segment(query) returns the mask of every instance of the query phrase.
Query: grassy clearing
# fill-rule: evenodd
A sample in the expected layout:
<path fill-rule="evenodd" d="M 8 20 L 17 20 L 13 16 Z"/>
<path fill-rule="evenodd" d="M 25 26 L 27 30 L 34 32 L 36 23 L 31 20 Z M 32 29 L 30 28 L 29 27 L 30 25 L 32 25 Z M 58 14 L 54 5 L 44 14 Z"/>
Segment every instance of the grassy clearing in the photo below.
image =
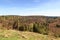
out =
<path fill-rule="evenodd" d="M 40 34 L 31 32 L 25 32 L 27 31 L 23 32 L 14 30 L 0 30 L 0 40 L 60 40 L 60 38 L 52 38 L 47 35 Z"/>

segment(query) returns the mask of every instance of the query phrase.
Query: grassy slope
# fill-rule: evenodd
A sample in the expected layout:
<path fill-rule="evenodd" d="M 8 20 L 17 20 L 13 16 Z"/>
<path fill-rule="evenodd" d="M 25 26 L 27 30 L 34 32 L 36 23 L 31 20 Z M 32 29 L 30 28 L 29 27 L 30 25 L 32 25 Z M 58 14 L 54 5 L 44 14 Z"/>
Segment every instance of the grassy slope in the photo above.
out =
<path fill-rule="evenodd" d="M 60 38 L 56 38 L 56 39 L 49 37 L 49 36 L 36 33 L 30 32 L 23 32 L 19 31 L 21 32 L 14 30 L 0 30 L 0 40 L 60 40 Z"/>

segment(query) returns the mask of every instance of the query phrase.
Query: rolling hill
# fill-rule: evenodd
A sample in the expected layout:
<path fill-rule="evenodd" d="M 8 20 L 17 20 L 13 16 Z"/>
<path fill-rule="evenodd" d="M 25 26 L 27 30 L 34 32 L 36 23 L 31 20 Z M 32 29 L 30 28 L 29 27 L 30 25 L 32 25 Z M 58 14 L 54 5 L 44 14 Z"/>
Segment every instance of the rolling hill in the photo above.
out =
<path fill-rule="evenodd" d="M 49 17 L 49 16 L 18 16 L 16 15 L 14 16 L 14 15 L 8 15 L 8 16 L 0 16 L 0 30 L 7 30 L 7 31 L 10 30 L 11 31 L 11 30 L 15 30 L 17 34 L 17 31 L 21 31 L 19 33 L 21 32 L 21 34 L 23 34 L 22 32 L 25 32 L 25 31 L 28 32 L 26 34 L 24 33 L 24 35 L 27 35 L 28 36 L 28 33 L 30 35 L 30 33 L 32 38 L 28 40 L 35 40 L 35 38 L 32 37 L 35 37 L 35 35 L 37 35 L 36 37 L 38 38 L 38 40 L 40 40 L 41 39 L 41 40 L 45 40 L 47 38 L 47 40 L 50 40 L 50 39 L 48 39 L 48 37 L 47 37 L 49 35 L 49 36 L 54 36 L 52 38 L 57 37 L 58 38 L 60 37 L 60 17 Z M 41 38 L 44 38 L 44 39 L 42 39 L 40 38 L 40 36 L 38 36 L 39 35 L 41 34 L 42 36 L 45 36 Z M 5 34 L 0 32 L 0 36 L 3 36 L 1 34 Z M 8 40 L 8 39 L 2 39 L 2 40 Z M 13 40 L 13 36 L 11 40 Z M 23 38 L 23 40 L 26 40 Z M 1 37 L 0 39 L 3 38 Z M 51 40 L 53 40 L 53 39 L 51 39 Z M 33 36 L 32 35 L 33 34 Z M 20 37 L 19 35 L 18 35 Z M 6 31 L 5 32 L 6 32 Z M 35 34 L 36 33 L 36 34 Z M 35 34 L 35 35 L 34 35 Z M 29 36 L 30 37 L 30 36 Z M 38 36 L 38 37 L 37 37 Z M 45 38 L 46 37 L 46 38 Z M 16 40 L 17 40 L 17 39 Z M 26 39 L 27 40 L 27 39 Z M 37 40 L 37 39 L 36 40 Z"/>

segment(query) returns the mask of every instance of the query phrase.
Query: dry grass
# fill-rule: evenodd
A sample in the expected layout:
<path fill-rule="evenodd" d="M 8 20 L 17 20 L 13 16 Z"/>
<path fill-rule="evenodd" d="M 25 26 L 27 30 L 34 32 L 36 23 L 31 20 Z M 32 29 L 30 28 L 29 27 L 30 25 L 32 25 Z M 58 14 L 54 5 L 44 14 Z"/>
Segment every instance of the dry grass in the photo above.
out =
<path fill-rule="evenodd" d="M 31 32 L 26 32 L 28 31 L 23 32 L 14 30 L 0 30 L 0 40 L 60 40 L 60 38 L 54 38 L 47 35 L 40 34 Z"/>

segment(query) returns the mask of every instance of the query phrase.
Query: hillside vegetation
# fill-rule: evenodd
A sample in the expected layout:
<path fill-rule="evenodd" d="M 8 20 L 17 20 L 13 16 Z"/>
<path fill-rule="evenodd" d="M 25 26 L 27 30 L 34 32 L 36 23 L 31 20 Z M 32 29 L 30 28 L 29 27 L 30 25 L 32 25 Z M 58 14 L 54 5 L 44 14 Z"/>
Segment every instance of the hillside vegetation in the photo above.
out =
<path fill-rule="evenodd" d="M 45 37 L 45 35 L 53 36 L 53 37 L 59 38 L 60 37 L 60 17 L 48 17 L 48 16 L 11 16 L 10 14 L 9 16 L 0 16 L 0 28 L 1 30 L 17 30 L 17 31 L 24 32 L 24 31 L 27 31 L 27 32 L 34 32 L 34 33 L 42 34 Z M 3 33 L 1 33 L 2 35 Z M 40 40 L 39 37 L 38 38 Z M 28 34 L 30 34 L 28 33 Z M 47 40 L 49 40 L 47 39 Z M 32 34 L 33 34 L 33 33 Z M 17 37 L 17 36 L 16 36 Z M 12 38 L 13 38 L 13 37 Z M 12 39 L 13 40 L 13 39 Z"/>

